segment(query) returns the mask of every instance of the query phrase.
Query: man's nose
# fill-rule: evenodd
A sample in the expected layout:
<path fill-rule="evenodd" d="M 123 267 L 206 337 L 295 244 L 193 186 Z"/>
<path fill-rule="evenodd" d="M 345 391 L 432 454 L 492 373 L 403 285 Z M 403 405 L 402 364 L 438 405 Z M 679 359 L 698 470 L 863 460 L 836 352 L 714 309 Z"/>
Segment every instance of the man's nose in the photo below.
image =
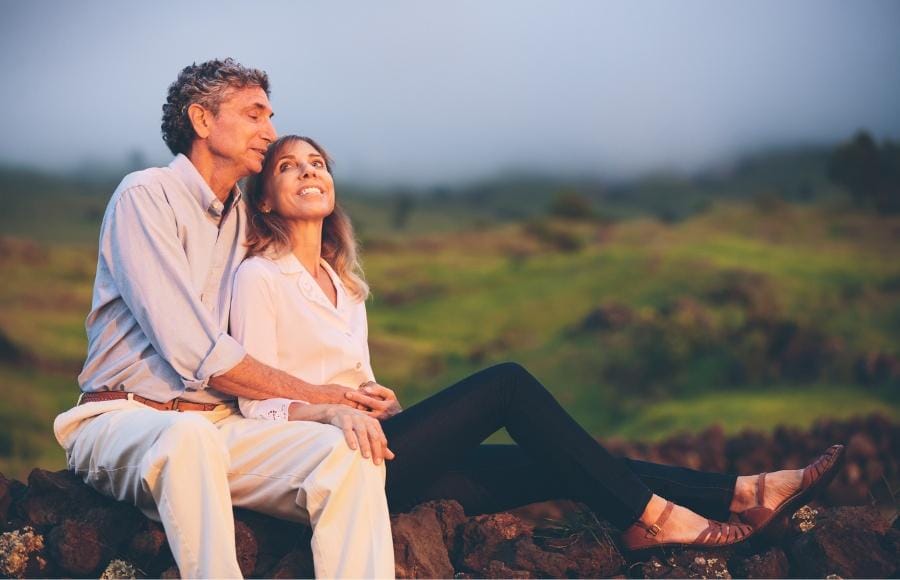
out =
<path fill-rule="evenodd" d="M 272 125 L 271 119 L 266 119 L 265 125 L 263 129 L 262 137 L 270 144 L 274 142 L 277 138 L 277 134 L 273 124 Z"/>

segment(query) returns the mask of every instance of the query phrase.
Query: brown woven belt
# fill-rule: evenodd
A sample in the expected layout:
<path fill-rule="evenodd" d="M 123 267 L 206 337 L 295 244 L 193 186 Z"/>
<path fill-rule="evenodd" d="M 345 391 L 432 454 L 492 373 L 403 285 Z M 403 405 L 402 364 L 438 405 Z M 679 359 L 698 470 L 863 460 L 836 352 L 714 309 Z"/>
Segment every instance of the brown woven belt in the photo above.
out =
<path fill-rule="evenodd" d="M 79 400 L 78 404 L 131 398 L 133 400 L 158 410 L 169 411 L 212 411 L 219 405 L 214 403 L 199 403 L 187 401 L 180 398 L 176 398 L 164 403 L 149 399 L 136 394 L 129 393 L 122 391 L 100 391 L 96 392 L 87 392 L 82 394 Z"/>

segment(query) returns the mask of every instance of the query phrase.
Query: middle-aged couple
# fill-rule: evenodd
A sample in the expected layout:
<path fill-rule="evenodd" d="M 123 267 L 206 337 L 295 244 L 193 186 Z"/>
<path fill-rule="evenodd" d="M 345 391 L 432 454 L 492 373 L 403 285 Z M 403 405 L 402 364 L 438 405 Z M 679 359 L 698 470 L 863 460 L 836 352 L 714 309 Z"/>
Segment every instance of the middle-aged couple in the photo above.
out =
<path fill-rule="evenodd" d="M 182 577 L 238 577 L 232 506 L 311 524 L 315 574 L 320 577 L 393 577 L 394 563 L 389 514 L 428 499 L 454 498 L 471 514 L 497 511 L 541 500 L 567 498 L 581 501 L 622 530 L 621 543 L 629 552 L 672 546 L 722 547 L 763 535 L 829 482 L 841 462 L 844 447 L 833 446 L 805 469 L 737 477 L 614 457 L 577 424 L 538 381 L 518 364 L 506 363 L 483 370 L 404 411 L 391 389 L 377 383 L 370 364 L 365 303 L 369 290 L 362 274 L 351 222 L 337 204 L 330 159 L 319 143 L 302 136 L 275 137 L 267 75 L 226 58 L 187 66 L 169 88 L 162 119 L 163 139 L 176 157 L 168 166 L 129 174 L 113 194 L 103 220 L 92 306 L 86 325 L 90 348 L 79 382 L 82 393 L 78 405 L 56 417 L 54 432 L 67 453 L 68 467 L 101 493 L 132 503 L 162 523 Z M 484 445 L 481 441 L 505 427 L 517 445 Z M 236 182 L 251 177 L 243 195 Z"/>

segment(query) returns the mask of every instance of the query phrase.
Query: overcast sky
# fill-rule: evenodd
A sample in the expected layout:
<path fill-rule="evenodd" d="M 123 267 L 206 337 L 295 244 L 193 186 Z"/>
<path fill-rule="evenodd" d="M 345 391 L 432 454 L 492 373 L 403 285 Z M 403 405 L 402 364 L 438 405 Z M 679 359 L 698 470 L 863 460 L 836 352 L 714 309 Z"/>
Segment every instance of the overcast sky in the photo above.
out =
<path fill-rule="evenodd" d="M 60 168 L 91 161 L 120 162 L 137 149 L 155 164 L 169 161 L 159 133 L 160 110 L 167 88 L 184 65 L 226 55 L 270 73 L 276 130 L 312 135 L 332 151 L 339 173 L 356 180 L 455 184 L 512 168 L 618 177 L 661 168 L 690 170 L 718 163 L 744 151 L 770 145 L 838 141 L 865 127 L 880 138 L 900 138 L 900 1 L 649 2 L 501 1 L 389 2 L 166 2 L 0 0 L 1 125 L 0 162 Z"/>

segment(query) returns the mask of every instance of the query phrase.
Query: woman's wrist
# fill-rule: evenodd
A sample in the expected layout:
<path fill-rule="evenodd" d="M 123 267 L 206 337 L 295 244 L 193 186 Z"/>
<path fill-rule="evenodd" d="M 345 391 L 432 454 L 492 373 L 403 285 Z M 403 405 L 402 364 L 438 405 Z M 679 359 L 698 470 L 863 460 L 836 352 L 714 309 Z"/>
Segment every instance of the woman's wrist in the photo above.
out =
<path fill-rule="evenodd" d="M 293 402 L 289 405 L 288 414 L 290 420 L 311 421 L 326 423 L 330 423 L 334 416 L 337 405 L 325 404 L 306 404 Z"/>

